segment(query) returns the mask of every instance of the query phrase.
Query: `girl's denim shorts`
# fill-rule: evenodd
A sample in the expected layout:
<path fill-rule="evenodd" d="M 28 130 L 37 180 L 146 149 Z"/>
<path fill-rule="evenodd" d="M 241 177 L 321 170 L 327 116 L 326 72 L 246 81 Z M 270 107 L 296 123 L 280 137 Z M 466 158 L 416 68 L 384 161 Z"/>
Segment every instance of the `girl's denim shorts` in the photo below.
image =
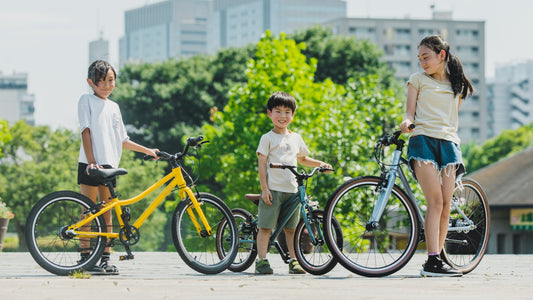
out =
<path fill-rule="evenodd" d="M 453 165 L 455 168 L 456 181 L 460 181 L 461 177 L 465 174 L 465 169 L 460 148 L 458 145 L 450 141 L 441 139 L 434 138 L 423 135 L 418 135 L 410 137 L 408 147 L 407 155 L 410 169 L 416 178 L 414 171 L 413 165 L 416 161 L 426 163 L 432 163 L 437 168 L 439 172 L 443 171 L 447 167 Z"/>

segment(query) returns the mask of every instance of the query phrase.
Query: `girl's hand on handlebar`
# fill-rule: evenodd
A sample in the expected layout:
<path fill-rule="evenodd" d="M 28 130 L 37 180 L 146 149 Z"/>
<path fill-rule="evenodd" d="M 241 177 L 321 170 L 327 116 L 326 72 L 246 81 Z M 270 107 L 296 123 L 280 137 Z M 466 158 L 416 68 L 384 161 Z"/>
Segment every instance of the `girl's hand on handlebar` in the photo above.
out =
<path fill-rule="evenodd" d="M 408 119 L 404 119 L 400 125 L 400 129 L 402 133 L 411 133 L 414 129 L 414 125 L 413 121 L 412 121 Z"/>

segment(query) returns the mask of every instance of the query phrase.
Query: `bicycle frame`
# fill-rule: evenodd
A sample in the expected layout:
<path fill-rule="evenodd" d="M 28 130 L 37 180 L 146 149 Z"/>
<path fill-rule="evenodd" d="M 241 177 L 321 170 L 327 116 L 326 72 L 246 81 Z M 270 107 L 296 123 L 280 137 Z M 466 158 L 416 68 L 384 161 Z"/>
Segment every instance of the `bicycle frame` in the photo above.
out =
<path fill-rule="evenodd" d="M 407 193 L 408 198 L 415 208 L 416 216 L 421 227 L 421 234 L 424 230 L 424 216 L 419 206 L 416 202 L 416 198 L 410 187 L 408 180 L 401 166 L 408 164 L 407 160 L 402 156 L 403 145 L 394 149 L 392 162 L 390 166 L 388 176 L 386 179 L 387 184 L 385 188 L 381 190 L 377 201 L 369 221 L 369 226 L 372 228 L 376 228 L 385 208 L 387 201 L 389 198 L 398 176 L 400 179 L 403 190 Z M 452 198 L 451 204 L 454 209 L 459 212 L 464 219 L 469 221 L 466 226 L 454 226 L 450 224 L 447 230 L 457 232 L 473 230 L 477 228 L 473 221 L 468 218 L 458 204 L 456 199 Z"/>
<path fill-rule="evenodd" d="M 144 222 L 148 217 L 171 192 L 177 186 L 179 190 L 179 195 L 182 200 L 188 195 L 201 222 L 205 227 L 205 232 L 211 236 L 212 230 L 205 216 L 200 208 L 200 204 L 197 200 L 191 188 L 187 186 L 180 167 L 173 168 L 171 172 L 140 194 L 132 198 L 124 200 L 118 200 L 113 188 L 110 183 L 106 184 L 110 190 L 112 196 L 111 202 L 106 204 L 100 209 L 96 211 L 90 210 L 85 213 L 85 218 L 72 225 L 67 228 L 67 233 L 81 238 L 103 236 L 109 239 L 114 239 L 119 238 L 119 233 L 95 232 L 80 231 L 79 229 L 88 224 L 94 219 L 110 210 L 114 209 L 121 228 L 127 223 L 122 219 L 123 212 L 122 207 L 135 203 L 143 199 L 167 182 L 171 181 L 149 206 L 137 219 L 132 225 L 136 228 L 140 228 Z M 194 213 L 192 207 L 189 207 L 188 212 L 200 236 L 204 233 L 198 220 Z"/>

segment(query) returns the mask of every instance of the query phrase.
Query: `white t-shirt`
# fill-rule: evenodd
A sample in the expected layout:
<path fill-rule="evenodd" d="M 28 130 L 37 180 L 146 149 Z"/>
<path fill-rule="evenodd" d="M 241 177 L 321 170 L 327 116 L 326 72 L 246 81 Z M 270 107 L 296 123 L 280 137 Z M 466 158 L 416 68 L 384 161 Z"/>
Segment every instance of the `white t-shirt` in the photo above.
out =
<path fill-rule="evenodd" d="M 450 82 L 444 82 L 436 80 L 424 72 L 419 72 L 412 75 L 409 79 L 408 83 L 412 84 L 418 91 L 418 96 L 416 105 L 415 118 L 416 128 L 411 136 L 420 135 L 424 135 L 440 139 L 451 141 L 459 145 L 460 141 L 457 133 L 458 127 L 458 114 L 460 99 L 459 95 L 454 96 Z"/>
<path fill-rule="evenodd" d="M 102 165 L 110 165 L 116 169 L 119 164 L 122 152 L 122 144 L 129 139 L 125 129 L 118 104 L 108 99 L 104 100 L 93 95 L 86 94 L 81 96 L 78 105 L 78 115 L 81 133 L 86 128 L 90 128 L 93 153 L 97 164 Z M 88 163 L 82 142 L 80 149 L 79 162 L 84 163 Z"/>
<path fill-rule="evenodd" d="M 267 163 L 278 163 L 297 166 L 297 157 L 306 156 L 310 153 L 301 136 L 297 133 L 291 132 L 287 135 L 281 135 L 271 131 L 270 131 L 261 137 L 257 152 L 267 157 Z M 278 191 L 282 192 L 293 193 L 297 191 L 297 182 L 295 176 L 287 169 L 269 168 L 267 165 L 267 183 L 270 190 Z"/>

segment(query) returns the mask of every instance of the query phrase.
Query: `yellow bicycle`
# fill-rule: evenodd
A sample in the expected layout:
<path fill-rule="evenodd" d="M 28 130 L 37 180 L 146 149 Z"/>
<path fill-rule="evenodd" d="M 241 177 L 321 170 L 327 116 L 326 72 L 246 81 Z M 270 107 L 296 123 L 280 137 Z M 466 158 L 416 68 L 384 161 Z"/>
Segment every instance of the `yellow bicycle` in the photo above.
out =
<path fill-rule="evenodd" d="M 68 275 L 81 270 L 90 270 L 102 255 L 106 246 L 112 246 L 117 239 L 124 245 L 127 254 L 120 257 L 121 260 L 134 259 L 130 247 L 138 242 L 141 236 L 140 229 L 144 221 L 176 187 L 179 191 L 179 195 L 182 200 L 174 211 L 171 230 L 174 244 L 180 256 L 189 267 L 204 274 L 215 274 L 223 271 L 232 263 L 237 253 L 238 245 L 238 233 L 236 223 L 231 211 L 221 199 L 211 194 L 198 192 L 192 183 L 188 185 L 184 175 L 190 179 L 190 175 L 182 168 L 184 160 L 190 148 L 200 148 L 206 141 L 201 136 L 188 138 L 184 151 L 173 155 L 163 152 L 158 153 L 159 159 L 168 161 L 172 167 L 172 171 L 139 195 L 127 200 L 119 200 L 111 181 L 117 176 L 127 174 L 126 169 L 92 169 L 90 174 L 98 177 L 104 185 L 108 187 L 111 193 L 111 202 L 95 203 L 85 196 L 73 191 L 58 191 L 43 197 L 33 208 L 28 217 L 26 224 L 26 239 L 29 251 L 37 263 L 49 272 L 59 275 Z M 131 211 L 128 206 L 141 200 L 168 182 L 164 189 L 135 221 L 131 222 Z M 103 214 L 114 209 L 120 228 L 120 232 L 108 232 Z M 224 257 L 217 254 L 217 234 L 224 234 L 226 245 L 229 249 Z M 224 219 L 224 233 L 219 232 L 219 223 Z M 81 250 L 89 252 L 88 257 L 84 251 L 84 259 L 80 255 Z"/>

